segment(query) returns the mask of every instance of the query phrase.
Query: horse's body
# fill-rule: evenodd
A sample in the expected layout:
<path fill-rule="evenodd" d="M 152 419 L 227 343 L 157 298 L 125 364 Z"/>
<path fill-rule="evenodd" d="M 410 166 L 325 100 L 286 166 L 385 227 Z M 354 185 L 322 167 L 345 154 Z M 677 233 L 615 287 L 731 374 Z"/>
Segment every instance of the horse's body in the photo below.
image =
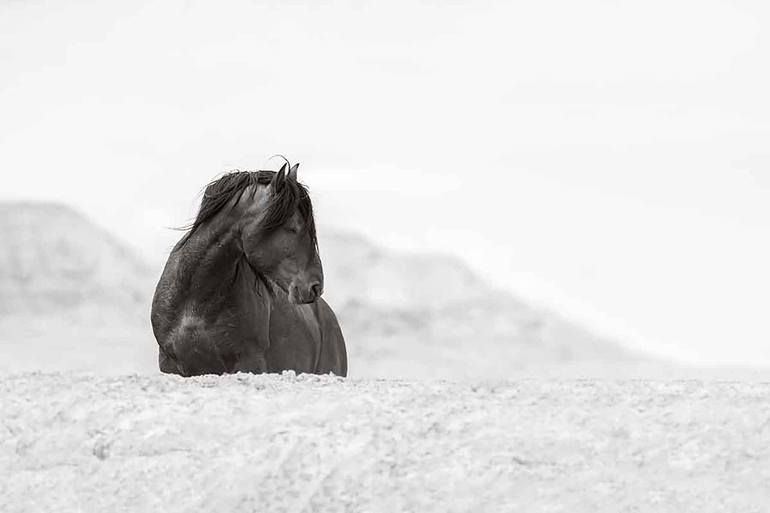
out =
<path fill-rule="evenodd" d="M 207 187 L 196 222 L 171 253 L 157 287 L 152 307 L 152 325 L 159 347 L 160 371 L 186 376 L 238 372 L 279 372 L 285 370 L 310 373 L 333 373 L 344 376 L 348 373 L 345 343 L 334 313 L 321 297 L 323 278 L 317 247 L 310 203 L 305 188 L 296 183 L 296 165 L 288 174 L 263 171 L 231 173 Z"/>

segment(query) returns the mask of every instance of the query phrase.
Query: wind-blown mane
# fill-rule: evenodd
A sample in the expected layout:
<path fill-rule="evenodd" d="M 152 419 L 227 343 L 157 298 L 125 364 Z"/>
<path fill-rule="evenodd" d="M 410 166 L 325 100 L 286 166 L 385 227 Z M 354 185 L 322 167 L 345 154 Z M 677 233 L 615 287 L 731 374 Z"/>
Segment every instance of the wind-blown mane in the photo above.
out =
<path fill-rule="evenodd" d="M 174 251 L 184 246 L 199 228 L 211 220 L 231 202 L 231 209 L 237 204 L 247 188 L 252 199 L 259 185 L 268 186 L 277 172 L 261 170 L 252 172 L 246 171 L 233 171 L 212 182 L 206 187 L 197 216 L 192 224 L 184 228 L 188 230 L 174 249 Z M 297 211 L 302 217 L 313 243 L 317 248 L 317 239 L 312 205 L 307 188 L 295 180 L 287 178 L 280 190 L 271 194 L 260 222 L 260 228 L 268 233 L 280 227 Z"/>

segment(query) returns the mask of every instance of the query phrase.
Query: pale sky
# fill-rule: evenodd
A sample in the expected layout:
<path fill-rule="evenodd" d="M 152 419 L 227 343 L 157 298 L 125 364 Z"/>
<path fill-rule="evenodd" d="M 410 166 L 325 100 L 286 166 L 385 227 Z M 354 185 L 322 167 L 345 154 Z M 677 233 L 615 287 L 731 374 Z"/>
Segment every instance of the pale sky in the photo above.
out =
<path fill-rule="evenodd" d="M 0 198 L 58 199 L 76 206 L 135 246 L 154 264 L 173 235 L 161 227 L 184 224 L 193 213 L 200 188 L 213 177 L 232 168 L 260 168 L 274 152 L 301 162 L 300 178 L 311 186 L 320 224 L 362 232 L 381 245 L 414 251 L 439 250 L 459 255 L 488 280 L 630 344 L 671 357 L 698 363 L 770 364 L 770 44 L 770 4 L 763 2 L 672 1 L 410 2 L 153 2 L 2 2 L 0 12 Z"/>

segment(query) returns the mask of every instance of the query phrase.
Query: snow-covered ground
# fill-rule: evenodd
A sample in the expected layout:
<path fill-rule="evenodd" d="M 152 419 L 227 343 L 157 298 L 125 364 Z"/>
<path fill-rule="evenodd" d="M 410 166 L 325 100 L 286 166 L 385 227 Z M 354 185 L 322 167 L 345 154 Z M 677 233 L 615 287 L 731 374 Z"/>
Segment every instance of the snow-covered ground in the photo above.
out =
<path fill-rule="evenodd" d="M 364 512 L 487 511 L 770 511 L 770 369 L 713 369 L 688 367 L 652 358 L 597 336 L 551 312 L 539 309 L 484 283 L 459 261 L 444 256 L 395 254 L 356 236 L 328 233 L 322 241 L 330 300 L 340 319 L 348 347 L 350 378 L 242 375 L 185 379 L 157 374 L 157 346 L 149 326 L 149 302 L 160 267 L 146 264 L 112 236 L 66 206 L 25 203 L 0 206 L 0 454 L 0 513 L 63 511 L 256 511 L 360 511 Z"/>
<path fill-rule="evenodd" d="M 34 373 L 0 377 L 0 511 L 197 511 L 246 512 L 277 511 L 416 511 L 565 511 L 765 512 L 770 508 L 770 383 L 683 381 L 538 380 L 474 383 L 362 380 L 287 374 L 186 378 L 160 375 L 105 377 L 91 375 Z"/>

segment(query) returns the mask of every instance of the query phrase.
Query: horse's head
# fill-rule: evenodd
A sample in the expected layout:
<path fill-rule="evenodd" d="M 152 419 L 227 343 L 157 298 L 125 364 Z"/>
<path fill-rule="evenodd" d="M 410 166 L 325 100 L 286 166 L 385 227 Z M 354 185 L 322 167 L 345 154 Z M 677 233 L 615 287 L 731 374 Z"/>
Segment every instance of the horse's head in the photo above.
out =
<path fill-rule="evenodd" d="M 265 184 L 270 172 L 259 171 L 254 195 L 244 195 L 241 201 L 244 208 L 240 223 L 240 238 L 245 257 L 253 269 L 273 282 L 286 292 L 293 303 L 312 303 L 320 297 L 323 291 L 323 271 L 319 256 L 311 201 L 307 189 L 297 181 L 298 163 L 288 169 L 288 162 Z"/>

